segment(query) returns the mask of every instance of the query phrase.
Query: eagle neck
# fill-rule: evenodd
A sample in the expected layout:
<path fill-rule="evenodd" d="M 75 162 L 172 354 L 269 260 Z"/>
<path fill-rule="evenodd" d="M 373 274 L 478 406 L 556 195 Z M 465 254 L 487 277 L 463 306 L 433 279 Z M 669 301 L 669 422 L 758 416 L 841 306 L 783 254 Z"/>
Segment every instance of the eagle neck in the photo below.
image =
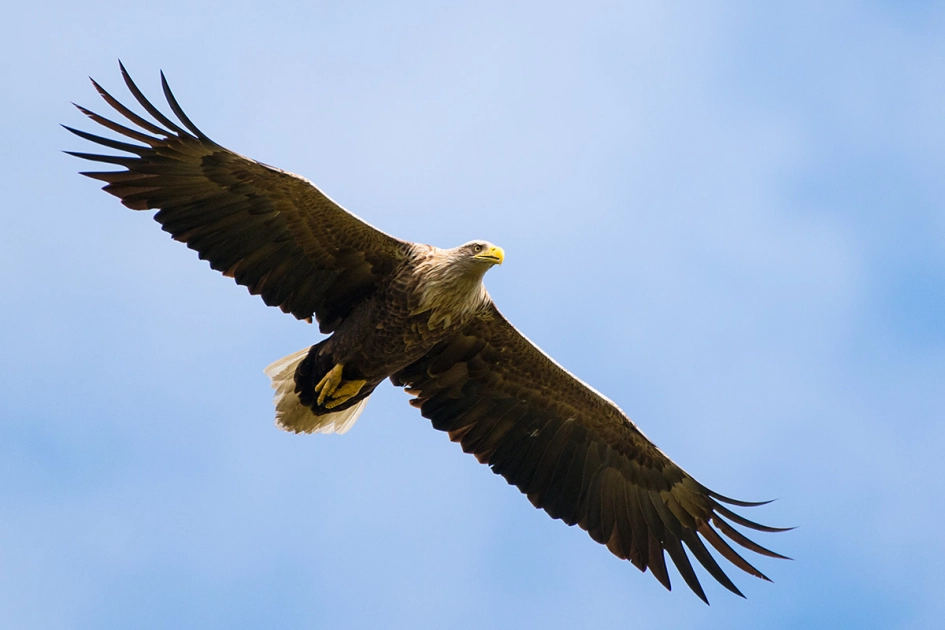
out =
<path fill-rule="evenodd" d="M 487 267 L 481 264 L 469 264 L 465 261 L 452 259 L 450 250 L 437 250 L 433 249 L 418 267 L 419 276 L 418 297 L 417 305 L 412 310 L 413 314 L 429 312 L 429 324 L 430 329 L 445 328 L 462 325 L 472 317 L 488 300 L 488 294 L 482 282 Z"/>

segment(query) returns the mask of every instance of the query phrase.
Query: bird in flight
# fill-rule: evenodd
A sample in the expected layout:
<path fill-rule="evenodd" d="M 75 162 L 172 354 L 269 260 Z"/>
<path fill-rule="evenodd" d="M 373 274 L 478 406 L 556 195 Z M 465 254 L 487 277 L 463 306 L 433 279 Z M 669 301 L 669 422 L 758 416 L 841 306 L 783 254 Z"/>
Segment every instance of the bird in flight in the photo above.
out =
<path fill-rule="evenodd" d="M 503 249 L 480 239 L 449 249 L 400 240 L 375 228 L 342 208 L 306 179 L 230 151 L 208 138 L 186 116 L 161 73 L 163 93 L 177 123 L 153 105 L 119 64 L 126 87 L 151 119 L 132 111 L 92 80 L 100 96 L 126 121 L 119 123 L 77 105 L 78 109 L 101 126 L 125 138 L 118 141 L 66 126 L 70 133 L 119 153 L 67 152 L 77 157 L 122 169 L 81 173 L 106 184 L 103 188 L 133 210 L 160 210 L 153 216 L 173 238 L 186 244 L 212 267 L 298 319 L 317 322 L 324 339 L 265 368 L 275 392 L 276 424 L 296 433 L 344 433 L 354 424 L 375 388 L 386 378 L 412 395 L 411 404 L 438 429 L 525 494 L 534 506 L 570 525 L 577 525 L 617 556 L 654 575 L 669 590 L 671 585 L 664 554 L 668 554 L 684 581 L 704 602 L 709 603 L 689 558 L 690 553 L 724 588 L 743 596 L 704 543 L 736 567 L 758 578 L 769 580 L 726 541 L 763 556 L 785 558 L 745 537 L 733 524 L 761 532 L 785 531 L 750 521 L 726 506 L 753 507 L 765 503 L 734 500 L 704 487 L 657 448 L 615 404 L 556 363 L 503 318 L 481 282 L 485 273 L 504 259 Z"/>

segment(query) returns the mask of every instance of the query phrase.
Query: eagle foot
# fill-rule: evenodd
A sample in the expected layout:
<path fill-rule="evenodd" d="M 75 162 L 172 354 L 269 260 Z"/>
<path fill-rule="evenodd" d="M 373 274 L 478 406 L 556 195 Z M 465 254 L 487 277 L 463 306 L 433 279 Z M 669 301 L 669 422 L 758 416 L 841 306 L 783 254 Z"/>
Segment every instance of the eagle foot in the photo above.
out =
<path fill-rule="evenodd" d="M 324 405 L 328 409 L 332 409 L 344 403 L 353 397 L 357 395 L 365 384 L 367 380 L 353 380 L 349 381 L 345 381 L 332 392 L 331 399 Z"/>
<path fill-rule="evenodd" d="M 315 385 L 314 390 L 318 394 L 317 403 L 320 406 L 324 405 L 325 409 L 331 409 L 340 405 L 359 393 L 366 381 L 362 380 L 343 381 L 342 375 L 343 371 L 343 364 L 337 364 Z"/>

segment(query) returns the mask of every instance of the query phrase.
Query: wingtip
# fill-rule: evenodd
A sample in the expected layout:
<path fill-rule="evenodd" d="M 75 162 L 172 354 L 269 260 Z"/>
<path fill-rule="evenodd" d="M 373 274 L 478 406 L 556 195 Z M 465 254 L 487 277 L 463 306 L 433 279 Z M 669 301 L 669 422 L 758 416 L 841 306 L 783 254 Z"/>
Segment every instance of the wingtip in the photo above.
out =
<path fill-rule="evenodd" d="M 747 501 L 735 499 L 721 494 L 714 491 L 709 490 L 708 493 L 711 497 L 728 504 L 740 507 L 757 507 L 769 504 L 777 500 L 776 498 L 762 501 Z"/>
<path fill-rule="evenodd" d="M 758 531 L 773 533 L 788 531 L 793 528 L 786 528 L 767 526 L 750 520 L 728 509 L 716 500 L 710 499 L 713 509 L 719 516 L 723 516 L 737 524 Z"/>
<path fill-rule="evenodd" d="M 72 101 L 72 105 L 76 107 L 79 111 L 88 117 L 93 118 L 97 115 L 87 108 Z"/>
<path fill-rule="evenodd" d="M 131 81 L 130 73 L 127 70 L 121 59 L 118 59 L 119 68 L 124 81 L 126 82 Z"/>

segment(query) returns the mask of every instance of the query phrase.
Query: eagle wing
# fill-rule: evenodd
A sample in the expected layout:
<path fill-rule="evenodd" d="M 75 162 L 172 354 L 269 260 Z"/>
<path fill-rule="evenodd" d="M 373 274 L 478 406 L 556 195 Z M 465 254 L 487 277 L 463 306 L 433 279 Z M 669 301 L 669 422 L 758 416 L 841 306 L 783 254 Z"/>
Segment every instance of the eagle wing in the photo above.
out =
<path fill-rule="evenodd" d="M 391 377 L 393 382 L 415 396 L 410 402 L 441 431 L 526 494 L 533 505 L 570 525 L 577 524 L 621 559 L 628 559 L 643 572 L 648 568 L 667 589 L 671 588 L 663 553 L 667 552 L 688 585 L 707 604 L 707 599 L 682 544 L 716 580 L 737 595 L 742 595 L 703 544 L 704 539 L 724 558 L 751 575 L 769 580 L 728 545 L 723 536 L 747 549 L 770 557 L 784 557 L 749 540 L 724 519 L 759 532 L 784 531 L 749 521 L 722 505 L 754 506 L 763 504 L 732 500 L 704 487 L 661 452 L 616 405 L 559 366 L 512 326 L 490 302 L 485 312 L 461 333 L 436 345 L 427 355 Z"/>
<path fill-rule="evenodd" d="M 385 283 L 412 245 L 387 235 L 343 209 L 304 178 L 236 154 L 210 140 L 186 117 L 161 73 L 164 95 L 181 125 L 168 118 L 146 99 L 122 65 L 120 69 L 129 91 L 158 124 L 134 113 L 93 81 L 93 85 L 108 104 L 138 128 L 131 129 L 77 105 L 79 109 L 97 123 L 140 144 L 118 141 L 67 127 L 74 134 L 108 148 L 132 155 L 108 155 L 74 152 L 67 153 L 89 160 L 122 166 L 127 170 L 82 173 L 107 184 L 104 190 L 120 198 L 124 205 L 135 210 L 160 209 L 154 217 L 172 237 L 198 252 L 200 258 L 270 304 L 301 319 L 317 318 L 322 332 L 332 332 L 356 304 Z"/>

